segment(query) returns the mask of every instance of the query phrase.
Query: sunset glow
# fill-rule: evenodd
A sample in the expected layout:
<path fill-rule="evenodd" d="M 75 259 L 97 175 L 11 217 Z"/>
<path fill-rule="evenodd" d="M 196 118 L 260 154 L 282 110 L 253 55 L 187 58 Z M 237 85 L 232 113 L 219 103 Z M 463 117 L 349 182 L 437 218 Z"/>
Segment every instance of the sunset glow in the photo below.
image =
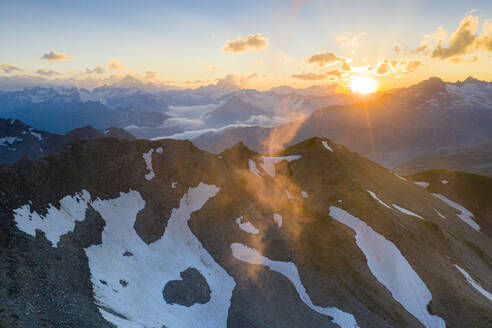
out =
<path fill-rule="evenodd" d="M 378 84 L 376 80 L 372 78 L 368 77 L 358 76 L 353 76 L 351 79 L 350 86 L 351 90 L 355 93 L 367 94 L 375 92 L 377 89 Z"/>

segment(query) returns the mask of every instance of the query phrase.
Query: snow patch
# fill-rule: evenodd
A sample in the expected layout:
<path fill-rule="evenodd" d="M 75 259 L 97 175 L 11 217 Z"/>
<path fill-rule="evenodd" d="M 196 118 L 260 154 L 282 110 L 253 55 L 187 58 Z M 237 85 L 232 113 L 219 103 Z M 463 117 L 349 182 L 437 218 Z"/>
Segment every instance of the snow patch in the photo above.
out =
<path fill-rule="evenodd" d="M 87 204 L 90 200 L 90 195 L 86 190 L 82 190 L 82 192 L 78 193 L 74 196 L 66 196 L 59 201 L 60 205 L 59 210 L 51 204 L 48 205 L 46 216 L 41 216 L 36 212 L 32 210 L 30 205 L 26 205 L 14 210 L 14 218 L 18 228 L 23 231 L 33 236 L 35 236 L 38 229 L 44 232 L 45 236 L 51 243 L 56 248 L 61 236 L 71 231 L 75 228 L 76 221 L 83 221 L 85 218 L 85 213 L 88 206 Z"/>
<path fill-rule="evenodd" d="M 393 173 L 395 176 L 404 181 L 407 181 L 407 179 L 402 177 L 399 175 L 395 173 Z"/>
<path fill-rule="evenodd" d="M 249 170 L 254 174 L 258 176 L 260 176 L 259 173 L 260 173 L 257 168 L 256 165 L 255 161 L 251 159 L 249 159 L 248 162 L 249 166 Z"/>
<path fill-rule="evenodd" d="M 171 184 L 171 188 L 175 189 L 177 185 L 177 182 L 172 182 Z"/>
<path fill-rule="evenodd" d="M 413 182 L 416 184 L 424 188 L 427 188 L 429 185 L 429 183 L 427 182 Z"/>
<path fill-rule="evenodd" d="M 448 180 L 444 179 L 440 181 L 442 182 L 440 183 L 444 184 L 448 184 Z"/>
<path fill-rule="evenodd" d="M 285 190 L 286 194 L 288 199 L 293 199 L 293 197 L 291 193 L 286 189 Z"/>
<path fill-rule="evenodd" d="M 43 137 L 42 137 L 41 133 L 33 132 L 33 129 L 31 128 L 29 128 L 29 131 L 32 136 L 36 138 L 40 141 L 43 141 Z"/>
<path fill-rule="evenodd" d="M 150 180 L 155 177 L 155 175 L 152 164 L 152 153 L 155 151 L 160 154 L 164 151 L 163 150 L 162 147 L 160 147 L 156 149 L 150 149 L 147 153 L 143 153 L 143 157 L 146 165 L 147 170 L 149 170 L 149 173 L 146 174 L 145 177 L 147 180 Z"/>
<path fill-rule="evenodd" d="M 263 157 L 263 161 L 260 165 L 264 171 L 270 175 L 270 176 L 275 177 L 276 174 L 275 169 L 275 164 L 277 163 L 285 160 L 289 162 L 293 161 L 298 159 L 302 157 L 299 155 L 289 155 L 291 156 L 287 156 L 273 157 L 265 156 Z"/>
<path fill-rule="evenodd" d="M 455 264 L 455 266 L 462 274 L 466 279 L 469 284 L 471 285 L 484 296 L 490 301 L 492 301 L 492 294 L 486 290 L 468 274 L 464 269 L 459 266 Z"/>
<path fill-rule="evenodd" d="M 11 146 L 14 143 L 18 141 L 22 141 L 23 140 L 22 138 L 14 137 L 7 137 L 9 136 L 0 138 L 0 146 L 7 147 Z"/>
<path fill-rule="evenodd" d="M 196 188 L 192 188 L 181 198 L 179 208 L 173 209 L 162 238 L 149 245 L 142 241 L 133 228 L 137 213 L 144 208 L 145 202 L 137 191 L 122 193 L 118 198 L 111 200 L 95 200 L 92 205 L 106 222 L 102 236 L 102 244 L 91 246 L 85 250 L 88 258 L 95 298 L 105 319 L 120 327 L 203 327 L 207 328 L 226 327 L 230 301 L 235 282 L 204 248 L 188 227 L 187 223 L 193 212 L 200 210 L 207 201 L 216 195 L 219 190 L 216 186 L 200 183 Z M 180 279 L 180 273 L 190 267 L 197 269 L 206 280 L 211 290 L 211 298 L 209 302 L 188 307 L 177 304 L 167 304 L 161 292 L 168 281 Z M 122 316 L 107 315 L 103 308 L 108 308 Z M 130 257 L 123 255 L 125 251 L 129 251 L 134 255 Z M 122 279 L 129 283 L 124 288 L 120 283 Z M 106 285 L 99 281 L 104 280 Z"/>
<path fill-rule="evenodd" d="M 303 198 L 308 198 L 308 193 L 305 191 L 301 191 L 301 194 Z"/>
<path fill-rule="evenodd" d="M 260 254 L 257 250 L 240 243 L 233 243 L 231 246 L 232 253 L 234 257 L 241 261 L 253 264 L 263 265 L 269 268 L 270 270 L 278 272 L 288 278 L 294 286 L 299 296 L 304 303 L 313 310 L 321 314 L 330 316 L 334 318 L 333 321 L 343 328 L 353 328 L 358 326 L 354 317 L 352 314 L 344 312 L 335 307 L 328 307 L 324 308 L 313 304 L 302 283 L 296 266 L 293 262 L 274 261 Z"/>
<path fill-rule="evenodd" d="M 366 191 L 376 200 L 381 204 L 386 207 L 390 209 L 392 208 L 389 206 L 380 199 L 378 197 L 375 193 L 369 190 Z"/>
<path fill-rule="evenodd" d="M 282 226 L 282 222 L 283 220 L 281 215 L 276 213 L 274 213 L 273 216 L 274 221 L 276 222 L 279 228 Z"/>
<path fill-rule="evenodd" d="M 326 141 L 322 141 L 323 146 L 328 150 L 332 152 L 334 152 L 332 148 L 330 147 Z"/>
<path fill-rule="evenodd" d="M 398 204 L 392 204 L 393 207 L 399 211 L 407 215 L 413 216 L 423 220 L 426 220 L 423 217 L 409 210 L 397 205 Z"/>
<path fill-rule="evenodd" d="M 241 221 L 243 218 L 243 216 L 241 216 L 236 219 L 236 222 L 240 228 L 241 229 L 246 232 L 249 233 L 253 234 L 257 234 L 260 232 L 252 223 L 248 221 L 248 222 L 241 223 Z"/>
<path fill-rule="evenodd" d="M 473 228 L 474 230 L 478 231 L 480 230 L 480 226 L 472 219 L 474 215 L 468 210 L 459 204 L 451 200 L 440 194 L 432 194 L 436 197 L 440 199 L 450 206 L 461 212 L 457 216 L 463 221 Z"/>
<path fill-rule="evenodd" d="M 376 278 L 381 283 L 390 291 L 394 299 L 400 303 L 405 309 L 419 320 L 425 327 L 445 327 L 445 323 L 443 319 L 437 316 L 430 314 L 427 310 L 427 305 L 432 299 L 432 295 L 425 284 L 411 266 L 396 246 L 382 235 L 376 232 L 368 225 L 360 219 L 337 207 L 330 206 L 330 216 L 354 230 L 356 234 L 356 243 L 366 257 L 368 266 L 371 272 Z"/>

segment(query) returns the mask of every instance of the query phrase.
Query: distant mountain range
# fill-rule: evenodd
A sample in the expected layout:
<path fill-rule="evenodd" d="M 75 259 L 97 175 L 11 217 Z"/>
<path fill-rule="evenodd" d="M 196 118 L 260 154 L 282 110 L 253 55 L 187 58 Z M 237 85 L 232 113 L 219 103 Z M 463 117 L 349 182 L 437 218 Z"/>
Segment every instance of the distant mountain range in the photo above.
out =
<path fill-rule="evenodd" d="M 408 175 L 427 170 L 436 169 L 459 171 L 484 175 L 488 176 L 492 176 L 492 139 L 491 141 L 472 146 L 462 147 L 454 147 L 439 150 L 398 165 L 394 170 L 401 175 Z"/>
<path fill-rule="evenodd" d="M 132 140 L 136 139 L 134 136 L 122 129 L 111 127 L 103 131 L 95 129 L 90 126 L 75 129 L 66 134 L 57 134 L 33 128 L 16 119 L 0 119 L 0 164 L 11 164 L 24 157 L 30 159 L 35 159 L 47 156 L 49 154 L 56 151 L 69 142 L 76 139 L 87 140 L 103 137 L 109 137 Z"/>
<path fill-rule="evenodd" d="M 325 107 L 317 110 L 305 118 L 271 128 L 267 127 L 234 127 L 218 133 L 210 132 L 192 140 L 198 147 L 217 153 L 234 144 L 241 141 L 254 150 L 269 153 L 313 136 L 328 137 L 378 162 L 391 167 L 403 162 L 434 151 L 440 148 L 472 145 L 490 140 L 492 135 L 492 83 L 480 81 L 470 78 L 458 83 L 448 83 L 436 78 L 431 78 L 408 88 L 395 90 L 387 93 L 378 98 L 363 102 Z"/>

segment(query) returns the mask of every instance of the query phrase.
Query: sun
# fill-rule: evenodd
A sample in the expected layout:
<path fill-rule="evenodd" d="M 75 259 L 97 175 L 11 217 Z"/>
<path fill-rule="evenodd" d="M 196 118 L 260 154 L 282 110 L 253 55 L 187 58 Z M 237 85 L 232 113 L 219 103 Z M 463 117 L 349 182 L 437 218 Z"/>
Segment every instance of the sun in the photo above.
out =
<path fill-rule="evenodd" d="M 354 92 L 362 94 L 367 94 L 372 93 L 376 91 L 378 85 L 376 80 L 372 78 L 368 77 L 358 76 L 353 76 L 351 77 L 350 86 L 351 90 Z"/>

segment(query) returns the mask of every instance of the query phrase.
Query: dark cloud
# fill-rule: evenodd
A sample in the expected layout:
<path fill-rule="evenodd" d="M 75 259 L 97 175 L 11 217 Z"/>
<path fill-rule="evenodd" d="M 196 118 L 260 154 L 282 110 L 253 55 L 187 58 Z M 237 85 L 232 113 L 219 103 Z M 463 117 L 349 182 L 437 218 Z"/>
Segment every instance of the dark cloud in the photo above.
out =
<path fill-rule="evenodd" d="M 61 74 L 52 69 L 48 69 L 42 68 L 36 71 L 37 74 L 45 76 L 52 76 L 59 75 Z"/>

